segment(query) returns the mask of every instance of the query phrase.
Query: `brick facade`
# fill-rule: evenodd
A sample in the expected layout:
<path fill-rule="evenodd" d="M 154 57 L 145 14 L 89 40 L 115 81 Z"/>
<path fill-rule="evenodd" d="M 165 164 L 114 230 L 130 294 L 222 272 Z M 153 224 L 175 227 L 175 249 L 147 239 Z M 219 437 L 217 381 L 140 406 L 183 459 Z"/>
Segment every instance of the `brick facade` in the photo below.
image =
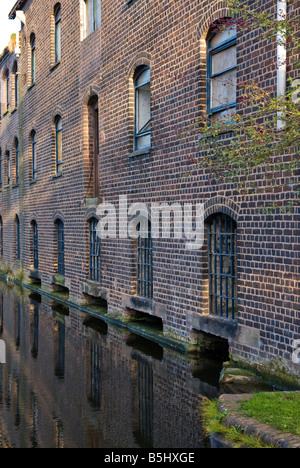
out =
<path fill-rule="evenodd" d="M 7 271 L 7 263 L 17 274 L 22 268 L 27 278 L 31 269 L 31 222 L 36 219 L 39 236 L 39 270 L 30 274 L 40 280 L 42 288 L 49 289 L 55 284 L 64 284 L 73 300 L 82 301 L 89 295 L 107 299 L 108 312 L 120 314 L 133 309 L 160 317 L 165 331 L 188 341 L 192 332 L 204 332 L 228 339 L 232 356 L 264 364 L 272 362 L 275 367 L 281 363 L 293 373 L 299 374 L 299 367 L 292 364 L 293 341 L 300 339 L 299 316 L 299 216 L 296 209 L 290 214 L 261 214 L 258 210 L 272 200 L 290 200 L 295 188 L 287 183 L 279 192 L 243 195 L 236 193 L 230 184 L 213 185 L 207 173 L 190 165 L 190 159 L 197 156 L 196 135 L 179 135 L 181 129 L 206 112 L 206 34 L 213 21 L 231 15 L 223 2 L 168 0 L 102 1 L 102 23 L 97 29 L 82 40 L 81 1 L 61 0 L 61 60 L 54 64 L 54 14 L 55 0 L 30 0 L 17 2 L 16 8 L 23 8 L 26 20 L 20 35 L 21 53 L 18 59 L 14 52 L 5 51 L 1 58 L 1 77 L 18 62 L 19 82 L 19 106 L 2 113 L 0 136 L 2 159 L 8 150 L 13 158 L 14 137 L 18 138 L 20 147 L 19 183 L 4 181 L 0 195 L 0 211 L 3 222 L 3 269 Z M 201 251 L 186 250 L 184 240 L 153 239 L 153 300 L 136 300 L 136 246 L 132 239 L 101 240 L 101 282 L 95 284 L 89 281 L 89 244 L 88 221 L 95 214 L 98 203 L 104 201 L 118 207 L 120 195 L 127 196 L 128 206 L 135 202 L 154 203 L 204 203 L 205 218 L 219 212 L 229 215 L 237 224 L 237 295 L 239 300 L 238 313 L 233 320 L 209 315 L 207 239 Z M 276 90 L 276 70 L 272 63 L 276 54 L 276 43 L 257 42 L 250 36 L 239 32 L 237 40 L 238 80 L 256 78 L 264 86 Z M 146 151 L 134 151 L 134 72 L 142 65 L 151 68 L 151 111 L 152 123 L 151 148 Z M 92 185 L 94 165 L 90 122 L 91 102 L 98 102 L 98 126 L 99 154 L 98 159 L 99 197 L 95 196 Z M 55 222 L 59 218 L 64 224 L 65 256 L 65 276 L 57 277 L 56 265 Z M 62 118 L 63 174 L 55 174 L 55 116 Z M 32 130 L 36 131 L 37 179 L 33 181 L 30 170 L 31 153 L 30 138 Z M 30 85 L 30 36 L 35 33 L 36 82 Z M 20 261 L 15 261 L 15 215 L 20 217 Z M 287 78 L 297 78 L 296 72 L 289 63 Z M 263 7 L 273 9 L 275 2 L 262 2 Z M 295 1 L 294 12 L 299 14 L 299 6 Z M 5 90 L 2 86 L 2 103 Z M 183 177 L 189 171 L 190 178 Z"/>

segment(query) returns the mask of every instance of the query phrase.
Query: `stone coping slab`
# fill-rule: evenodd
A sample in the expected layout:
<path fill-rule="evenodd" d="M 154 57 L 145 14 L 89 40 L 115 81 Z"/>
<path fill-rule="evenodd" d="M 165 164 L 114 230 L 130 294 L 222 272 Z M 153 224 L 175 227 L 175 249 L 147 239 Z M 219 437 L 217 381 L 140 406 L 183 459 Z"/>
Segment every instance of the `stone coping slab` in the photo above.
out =
<path fill-rule="evenodd" d="M 261 422 L 255 419 L 244 416 L 239 413 L 242 401 L 249 400 L 254 394 L 224 394 L 219 397 L 220 404 L 219 408 L 221 412 L 229 413 L 224 418 L 223 423 L 228 427 L 233 426 L 237 429 L 243 430 L 245 435 L 259 437 L 266 445 L 270 445 L 276 448 L 300 448 L 300 437 L 293 434 L 285 433 L 267 424 Z"/>

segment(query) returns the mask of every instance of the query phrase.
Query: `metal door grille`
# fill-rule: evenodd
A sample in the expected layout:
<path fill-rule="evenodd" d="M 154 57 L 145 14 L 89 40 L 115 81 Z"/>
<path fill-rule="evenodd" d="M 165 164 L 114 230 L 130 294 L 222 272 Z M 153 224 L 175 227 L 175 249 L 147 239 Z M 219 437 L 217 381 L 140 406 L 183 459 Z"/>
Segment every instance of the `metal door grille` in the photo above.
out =
<path fill-rule="evenodd" d="M 89 274 L 90 280 L 100 282 L 101 278 L 101 259 L 100 255 L 101 251 L 101 242 L 97 234 L 97 228 L 98 220 L 94 218 L 89 222 L 89 233 L 90 255 L 90 272 Z"/>
<path fill-rule="evenodd" d="M 151 298 L 153 297 L 153 269 L 152 252 L 153 254 L 151 231 L 151 222 L 148 225 L 148 231 L 144 236 L 140 231 L 140 235 L 137 240 L 137 294 L 142 297 Z"/>
<path fill-rule="evenodd" d="M 210 305 L 210 313 L 219 316 L 229 318 L 234 318 L 237 311 L 237 305 L 238 303 L 236 282 L 237 278 L 236 273 L 236 223 L 232 218 L 224 214 L 218 214 L 213 216 L 208 224 L 208 244 L 209 266 L 209 283 Z"/>

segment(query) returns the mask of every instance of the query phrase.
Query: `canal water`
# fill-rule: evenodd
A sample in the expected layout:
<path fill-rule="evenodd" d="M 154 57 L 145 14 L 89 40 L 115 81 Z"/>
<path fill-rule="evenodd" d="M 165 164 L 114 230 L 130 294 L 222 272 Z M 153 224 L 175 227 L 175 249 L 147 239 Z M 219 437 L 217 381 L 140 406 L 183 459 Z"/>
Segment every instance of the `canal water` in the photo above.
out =
<path fill-rule="evenodd" d="M 76 309 L 66 307 L 46 296 L 0 282 L 0 341 L 5 343 L 5 363 L 0 363 L 0 439 L 13 448 L 200 448 L 209 448 L 209 442 L 203 432 L 199 407 L 203 397 L 214 398 L 218 396 L 218 383 L 222 363 L 205 359 L 190 360 L 185 355 L 136 335 L 127 330 L 106 323 Z"/>

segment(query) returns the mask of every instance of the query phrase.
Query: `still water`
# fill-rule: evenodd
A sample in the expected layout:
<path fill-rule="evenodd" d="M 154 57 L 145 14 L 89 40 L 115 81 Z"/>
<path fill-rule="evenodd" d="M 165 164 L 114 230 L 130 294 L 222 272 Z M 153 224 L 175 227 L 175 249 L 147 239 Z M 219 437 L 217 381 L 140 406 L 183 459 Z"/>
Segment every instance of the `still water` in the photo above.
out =
<path fill-rule="evenodd" d="M 16 448 L 198 448 L 210 446 L 202 430 L 198 406 L 203 396 L 213 398 L 218 396 L 217 386 L 221 368 L 220 363 L 203 359 L 190 361 L 186 356 L 142 338 L 130 332 L 105 323 L 75 309 L 63 307 L 48 297 L 15 287 L 8 287 L 0 281 L 0 338 L 6 344 L 6 364 L 0 364 L 0 432 L 9 446 Z"/>

